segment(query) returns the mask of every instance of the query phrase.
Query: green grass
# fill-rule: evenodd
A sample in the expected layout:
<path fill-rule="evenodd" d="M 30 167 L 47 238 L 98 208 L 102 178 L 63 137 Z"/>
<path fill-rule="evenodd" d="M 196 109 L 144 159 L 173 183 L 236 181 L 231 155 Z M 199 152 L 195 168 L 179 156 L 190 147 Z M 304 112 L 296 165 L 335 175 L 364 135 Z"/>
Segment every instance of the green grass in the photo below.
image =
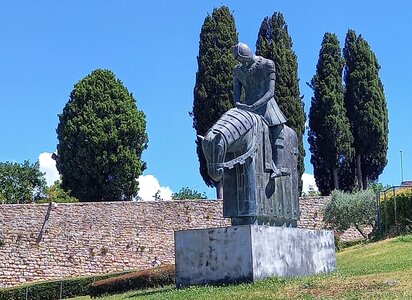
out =
<path fill-rule="evenodd" d="M 344 250 L 338 253 L 337 255 L 339 271 L 343 274 L 348 275 L 365 275 L 377 273 L 384 273 L 398 271 L 407 271 L 412 269 L 412 235 L 402 236 L 396 238 L 376 243 L 372 243 L 355 246 Z"/>
<path fill-rule="evenodd" d="M 337 271 L 332 274 L 290 279 L 280 278 L 271 278 L 251 284 L 232 285 L 221 287 L 210 286 L 206 287 L 195 287 L 177 290 L 172 286 L 159 289 L 140 291 L 135 291 L 103 298 L 98 298 L 103 300 L 138 299 L 146 300 L 163 299 L 188 299 L 192 300 L 203 299 L 251 299 L 255 300 L 272 299 L 403 299 L 412 299 L 412 235 L 408 235 L 375 243 L 362 244 L 347 248 L 337 253 Z M 75 300 L 86 300 L 90 297 L 79 297 Z"/>

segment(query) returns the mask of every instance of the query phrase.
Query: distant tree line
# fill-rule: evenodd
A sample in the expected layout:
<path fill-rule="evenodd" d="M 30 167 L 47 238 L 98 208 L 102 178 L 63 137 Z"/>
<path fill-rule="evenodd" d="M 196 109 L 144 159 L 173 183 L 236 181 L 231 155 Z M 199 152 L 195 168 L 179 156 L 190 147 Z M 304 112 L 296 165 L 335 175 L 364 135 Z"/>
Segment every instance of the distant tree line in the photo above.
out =
<path fill-rule="evenodd" d="M 191 200 L 207 199 L 207 197 L 205 193 L 198 192 L 197 190 L 189 188 L 190 187 L 182 187 L 178 192 L 174 193 L 173 192 L 172 199 L 175 200 L 186 200 L 193 199 Z"/>
<path fill-rule="evenodd" d="M 18 204 L 35 203 L 58 202 L 78 202 L 78 199 L 71 196 L 61 188 L 60 181 L 57 181 L 49 187 L 46 185 L 46 181 L 43 174 L 39 168 L 39 162 L 34 163 L 32 164 L 27 160 L 22 163 L 12 162 L 4 162 L 0 163 L 0 204 Z"/>
<path fill-rule="evenodd" d="M 24 163 L 8 162 L 0 162 L 0 202 L 10 204 L 20 204 L 32 202 L 42 198 L 46 189 L 46 182 L 41 171 L 39 169 L 39 162 L 32 164 L 27 159 Z"/>

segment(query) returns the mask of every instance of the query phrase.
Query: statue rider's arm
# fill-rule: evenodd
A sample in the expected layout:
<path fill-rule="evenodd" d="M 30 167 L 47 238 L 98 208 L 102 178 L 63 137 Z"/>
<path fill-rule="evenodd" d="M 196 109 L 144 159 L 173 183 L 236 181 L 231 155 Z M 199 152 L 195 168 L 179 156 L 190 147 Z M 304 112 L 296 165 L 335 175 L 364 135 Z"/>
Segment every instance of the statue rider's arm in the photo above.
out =
<path fill-rule="evenodd" d="M 249 105 L 242 103 L 236 103 L 235 101 L 236 107 L 247 110 L 253 112 L 259 109 L 263 106 L 267 104 L 267 103 L 275 94 L 275 77 L 276 79 L 275 70 L 275 66 L 273 61 L 268 61 L 266 65 L 268 77 L 268 88 L 265 94 L 251 105 Z"/>
<path fill-rule="evenodd" d="M 269 74 L 269 78 L 268 89 L 266 93 L 258 100 L 252 105 L 251 106 L 252 111 L 257 110 L 263 106 L 267 104 L 267 103 L 275 94 L 275 73 L 273 72 Z"/>
<path fill-rule="evenodd" d="M 234 105 L 238 105 L 236 104 L 240 103 L 241 93 L 241 87 L 242 87 L 240 82 L 237 76 L 234 73 L 233 80 L 233 101 Z"/>

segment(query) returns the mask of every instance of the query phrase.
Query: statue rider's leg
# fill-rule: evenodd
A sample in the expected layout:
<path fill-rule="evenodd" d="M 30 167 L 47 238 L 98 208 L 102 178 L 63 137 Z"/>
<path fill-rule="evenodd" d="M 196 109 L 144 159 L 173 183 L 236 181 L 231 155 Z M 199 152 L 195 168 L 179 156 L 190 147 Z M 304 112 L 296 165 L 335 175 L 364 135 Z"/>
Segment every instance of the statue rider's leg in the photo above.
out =
<path fill-rule="evenodd" d="M 281 176 L 285 176 L 290 174 L 290 169 L 283 167 L 286 165 L 285 158 L 286 154 L 284 150 L 284 146 L 285 140 L 283 134 L 284 124 L 280 124 L 278 125 L 270 126 L 269 129 L 270 142 L 272 150 L 272 168 L 271 178 L 273 178 Z"/>

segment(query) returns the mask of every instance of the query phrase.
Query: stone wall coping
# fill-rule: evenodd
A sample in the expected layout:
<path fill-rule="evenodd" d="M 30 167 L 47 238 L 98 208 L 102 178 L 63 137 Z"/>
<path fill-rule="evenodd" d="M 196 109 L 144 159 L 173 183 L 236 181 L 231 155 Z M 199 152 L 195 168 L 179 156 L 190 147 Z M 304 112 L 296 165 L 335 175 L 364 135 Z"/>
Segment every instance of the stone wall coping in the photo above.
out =
<path fill-rule="evenodd" d="M 207 203 L 209 202 L 222 201 L 218 199 L 188 199 L 186 200 L 177 200 L 145 201 L 107 201 L 85 202 L 73 202 L 67 203 L 51 202 L 57 205 L 77 206 L 90 205 L 112 205 L 116 204 L 131 205 L 141 205 L 167 203 L 167 204 L 174 203 L 183 203 L 187 202 L 191 203 L 192 202 Z M 50 203 L 29 203 L 21 204 L 23 203 L 17 204 L 1 204 L 0 202 L 0 207 L 5 207 L 34 206 L 48 206 Z"/>
<path fill-rule="evenodd" d="M 155 204 L 168 203 L 166 204 L 175 203 L 190 203 L 194 202 L 203 203 L 208 203 L 219 202 L 224 201 L 221 199 L 186 199 L 182 200 L 168 200 L 154 201 L 156 200 L 148 201 L 105 201 L 83 202 L 73 202 L 67 203 L 51 202 L 59 206 L 65 205 L 70 206 L 97 205 L 112 205 L 116 204 L 131 205 L 140 205 Z M 4 207 L 35 206 L 48 206 L 50 203 L 34 203 L 6 204 L 8 203 L 1 204 L 0 202 L 0 207 Z M 329 196 L 319 196 L 317 197 L 300 197 L 301 200 L 309 201 L 310 199 L 315 200 L 325 200 L 329 198 Z"/>

